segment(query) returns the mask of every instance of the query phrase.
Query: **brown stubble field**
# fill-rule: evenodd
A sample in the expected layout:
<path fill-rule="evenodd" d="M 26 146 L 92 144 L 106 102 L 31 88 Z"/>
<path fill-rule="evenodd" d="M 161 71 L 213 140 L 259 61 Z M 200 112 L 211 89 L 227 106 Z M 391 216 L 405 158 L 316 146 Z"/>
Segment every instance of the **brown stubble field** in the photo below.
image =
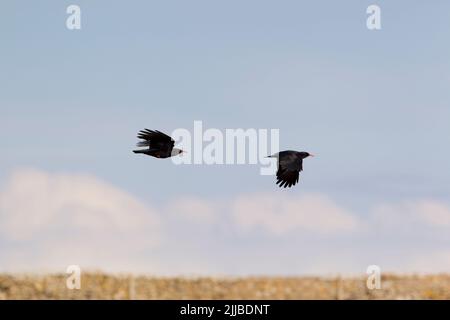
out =
<path fill-rule="evenodd" d="M 406 276 L 394 275 L 384 275 L 381 282 L 382 288 L 378 290 L 367 290 L 365 277 L 241 277 L 224 277 L 220 278 L 208 277 L 153 277 L 147 276 L 113 275 L 101 273 L 90 273 L 82 275 L 81 282 L 81 289 L 69 290 L 66 286 L 66 275 L 20 275 L 0 274 L 0 299 L 450 299 L 450 274 L 434 275 L 410 275 Z"/>

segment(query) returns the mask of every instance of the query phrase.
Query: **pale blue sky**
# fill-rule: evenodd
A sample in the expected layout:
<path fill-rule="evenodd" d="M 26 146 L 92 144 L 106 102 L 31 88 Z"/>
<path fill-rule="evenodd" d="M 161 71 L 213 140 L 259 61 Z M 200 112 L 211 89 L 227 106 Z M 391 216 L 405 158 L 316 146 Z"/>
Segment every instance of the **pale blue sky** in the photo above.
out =
<path fill-rule="evenodd" d="M 248 193 L 267 192 L 277 194 L 283 192 L 295 197 L 308 193 L 323 193 L 363 217 L 377 203 L 427 199 L 449 203 L 450 125 L 450 2 L 434 0 L 432 5 L 422 1 L 94 1 L 69 1 L 2 1 L 0 13 L 0 149 L 0 181 L 5 181 L 15 168 L 30 167 L 49 172 L 88 173 L 126 191 L 144 202 L 160 205 L 186 195 L 223 201 Z M 297 149 L 319 154 L 316 158 L 306 160 L 300 184 L 290 190 L 278 190 L 272 177 L 260 176 L 258 166 L 175 166 L 170 162 L 132 155 L 136 132 L 144 127 L 170 132 L 177 128 L 192 128 L 194 120 L 202 120 L 206 128 L 280 128 L 280 149 Z M 70 31 L 65 28 L 66 6 L 77 3 L 82 9 L 82 31 Z M 219 247 L 230 253 L 237 242 L 244 241 L 251 251 L 268 240 L 259 234 L 244 239 L 223 237 Z M 371 3 L 381 6 L 382 31 L 369 31 L 366 27 L 366 9 Z M 273 244 L 288 249 L 291 239 L 284 238 Z M 440 238 L 437 245 L 430 239 L 430 247 L 448 248 Z M 235 272 L 232 267 L 223 267 L 223 272 Z M 327 248 L 325 242 L 311 249 Z"/>

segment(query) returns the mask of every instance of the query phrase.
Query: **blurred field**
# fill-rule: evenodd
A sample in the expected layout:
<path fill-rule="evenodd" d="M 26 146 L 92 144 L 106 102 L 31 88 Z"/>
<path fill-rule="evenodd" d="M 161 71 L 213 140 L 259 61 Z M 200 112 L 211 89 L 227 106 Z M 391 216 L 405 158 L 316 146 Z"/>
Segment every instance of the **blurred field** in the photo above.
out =
<path fill-rule="evenodd" d="M 408 276 L 386 275 L 382 277 L 382 290 L 367 290 L 365 277 L 357 278 L 279 277 L 214 278 L 161 278 L 138 276 L 117 276 L 98 273 L 82 274 L 81 290 L 70 290 L 66 288 L 66 275 L 26 276 L 0 275 L 0 299 L 450 299 L 450 275 Z"/>

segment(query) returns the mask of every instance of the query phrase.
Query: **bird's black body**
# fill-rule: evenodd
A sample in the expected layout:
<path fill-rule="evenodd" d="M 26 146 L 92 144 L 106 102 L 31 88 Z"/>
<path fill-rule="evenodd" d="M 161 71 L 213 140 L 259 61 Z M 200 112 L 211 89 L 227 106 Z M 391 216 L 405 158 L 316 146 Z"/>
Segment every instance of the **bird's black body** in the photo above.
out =
<path fill-rule="evenodd" d="M 299 174 L 303 169 L 303 159 L 304 159 L 312 155 L 306 152 L 301 152 L 289 150 L 283 151 L 269 157 L 278 157 L 278 169 L 276 174 L 277 178 L 277 183 L 281 187 L 290 187 L 294 185 L 298 182 L 299 178 Z"/>
<path fill-rule="evenodd" d="M 182 151 L 178 149 L 174 148 L 174 140 L 169 136 L 157 130 L 144 129 L 139 132 L 137 138 L 144 140 L 137 143 L 137 147 L 149 147 L 145 149 L 133 150 L 134 153 L 140 153 L 144 154 L 158 158 L 168 158 L 174 155 L 181 153 Z"/>

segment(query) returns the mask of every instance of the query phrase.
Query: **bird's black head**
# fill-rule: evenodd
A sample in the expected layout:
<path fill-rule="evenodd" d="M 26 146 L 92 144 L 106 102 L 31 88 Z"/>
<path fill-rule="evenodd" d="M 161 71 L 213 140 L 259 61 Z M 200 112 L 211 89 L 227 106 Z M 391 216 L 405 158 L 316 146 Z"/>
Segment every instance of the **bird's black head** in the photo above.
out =
<path fill-rule="evenodd" d="M 303 159 L 308 158 L 306 157 L 311 157 L 315 156 L 307 152 L 298 152 L 297 154 Z"/>

